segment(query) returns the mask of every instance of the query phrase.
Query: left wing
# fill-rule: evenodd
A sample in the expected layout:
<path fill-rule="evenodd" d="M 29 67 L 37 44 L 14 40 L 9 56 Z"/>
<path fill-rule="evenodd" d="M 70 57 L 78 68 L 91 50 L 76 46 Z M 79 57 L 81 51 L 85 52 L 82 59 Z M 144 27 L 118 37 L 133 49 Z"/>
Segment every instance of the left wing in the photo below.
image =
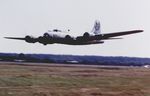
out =
<path fill-rule="evenodd" d="M 112 39 L 112 37 L 115 37 L 125 35 L 133 34 L 143 32 L 143 30 L 133 30 L 131 31 L 118 32 L 112 33 L 101 34 L 101 40 L 110 39 Z M 114 39 L 115 39 L 116 38 L 114 38 Z"/>

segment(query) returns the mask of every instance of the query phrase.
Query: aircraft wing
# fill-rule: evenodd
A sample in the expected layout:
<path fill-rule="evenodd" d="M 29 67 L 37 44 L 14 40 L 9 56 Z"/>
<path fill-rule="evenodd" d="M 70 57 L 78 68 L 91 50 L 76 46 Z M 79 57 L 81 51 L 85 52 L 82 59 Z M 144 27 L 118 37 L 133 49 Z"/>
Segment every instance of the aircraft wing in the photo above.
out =
<path fill-rule="evenodd" d="M 101 40 L 110 39 L 116 39 L 111 37 L 115 37 L 125 35 L 133 34 L 143 32 L 143 30 L 131 30 L 133 31 L 129 31 L 119 32 L 111 33 L 101 34 Z"/>
<path fill-rule="evenodd" d="M 5 37 L 3 38 L 10 39 L 14 39 L 21 40 L 25 40 L 25 38 L 21 38 L 13 37 Z"/>
<path fill-rule="evenodd" d="M 37 42 L 37 38 L 36 38 L 29 36 L 25 36 L 24 38 L 22 37 L 5 37 L 3 38 L 10 39 L 23 40 L 24 40 L 29 43 L 33 43 Z"/>

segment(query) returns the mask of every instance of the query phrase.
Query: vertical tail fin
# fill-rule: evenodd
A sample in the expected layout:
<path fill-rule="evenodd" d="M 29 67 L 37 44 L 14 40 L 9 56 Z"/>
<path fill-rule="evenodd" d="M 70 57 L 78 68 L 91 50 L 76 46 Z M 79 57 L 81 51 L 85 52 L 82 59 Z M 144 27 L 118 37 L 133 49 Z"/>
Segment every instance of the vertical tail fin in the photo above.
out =
<path fill-rule="evenodd" d="M 96 20 L 94 26 L 92 30 L 92 34 L 93 32 L 96 36 L 97 35 L 101 33 L 101 27 L 100 29 L 101 25 L 100 27 L 100 21 Z"/>

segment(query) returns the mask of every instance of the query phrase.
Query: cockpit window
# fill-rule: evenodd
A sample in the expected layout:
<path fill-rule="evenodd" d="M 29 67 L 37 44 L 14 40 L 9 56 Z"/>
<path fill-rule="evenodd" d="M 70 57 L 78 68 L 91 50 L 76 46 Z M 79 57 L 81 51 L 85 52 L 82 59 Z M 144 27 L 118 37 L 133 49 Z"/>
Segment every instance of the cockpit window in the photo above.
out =
<path fill-rule="evenodd" d="M 57 32 L 61 32 L 61 30 L 55 29 L 52 31 Z"/>

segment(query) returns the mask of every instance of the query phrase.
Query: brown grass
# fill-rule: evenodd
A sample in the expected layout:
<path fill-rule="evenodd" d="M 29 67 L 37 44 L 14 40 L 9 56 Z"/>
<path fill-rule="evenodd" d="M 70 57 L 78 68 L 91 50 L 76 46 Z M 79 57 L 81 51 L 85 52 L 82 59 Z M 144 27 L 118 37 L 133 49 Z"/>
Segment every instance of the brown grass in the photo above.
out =
<path fill-rule="evenodd" d="M 150 96 L 150 69 L 148 69 L 140 67 L 120 67 L 108 66 L 110 67 L 102 66 L 71 65 L 59 64 L 58 65 L 52 64 L 48 64 L 24 63 L 0 62 L 0 96 Z"/>

